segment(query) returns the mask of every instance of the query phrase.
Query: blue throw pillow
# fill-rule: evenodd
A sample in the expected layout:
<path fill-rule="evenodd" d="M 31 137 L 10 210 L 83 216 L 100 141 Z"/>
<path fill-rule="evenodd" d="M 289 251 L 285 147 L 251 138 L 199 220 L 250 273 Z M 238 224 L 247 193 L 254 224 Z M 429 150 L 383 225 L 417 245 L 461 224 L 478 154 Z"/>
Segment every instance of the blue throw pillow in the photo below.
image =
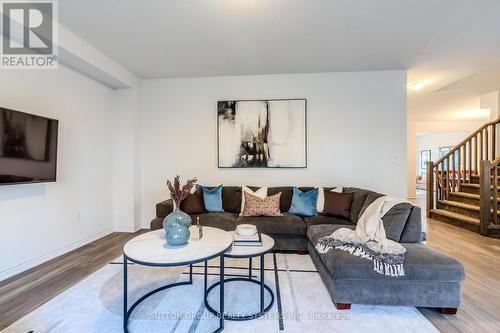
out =
<path fill-rule="evenodd" d="M 295 186 L 293 189 L 293 195 L 291 204 L 290 208 L 288 212 L 291 214 L 302 216 L 317 216 L 317 200 L 319 192 L 319 188 L 316 188 L 307 192 L 303 192 Z"/>
<path fill-rule="evenodd" d="M 209 189 L 203 186 L 197 184 L 196 187 L 197 189 L 201 189 L 203 193 L 203 197 L 205 206 L 205 209 L 209 212 L 224 212 L 222 202 L 222 190 L 223 186 L 222 184 L 212 189 Z"/>

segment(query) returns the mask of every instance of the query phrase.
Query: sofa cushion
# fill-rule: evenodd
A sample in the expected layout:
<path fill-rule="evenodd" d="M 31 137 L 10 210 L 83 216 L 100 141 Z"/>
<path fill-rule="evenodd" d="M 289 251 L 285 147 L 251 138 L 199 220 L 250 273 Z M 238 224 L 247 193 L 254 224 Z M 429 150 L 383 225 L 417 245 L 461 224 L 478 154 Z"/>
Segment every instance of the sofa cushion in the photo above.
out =
<path fill-rule="evenodd" d="M 241 217 L 236 220 L 236 225 L 243 224 L 250 224 L 255 225 L 260 232 L 268 234 L 279 234 L 288 235 L 305 236 L 307 227 L 304 221 L 300 217 L 284 212 L 283 216 L 273 217 L 265 217 L 261 216 L 257 217 Z"/>
<path fill-rule="evenodd" d="M 303 219 L 307 226 L 326 224 L 327 225 L 353 225 L 350 221 L 350 220 L 338 217 L 327 216 L 321 214 L 316 216 L 310 217 L 303 217 Z"/>
<path fill-rule="evenodd" d="M 151 231 L 161 229 L 163 228 L 163 218 L 156 218 L 151 221 L 150 226 Z"/>
<path fill-rule="evenodd" d="M 321 237 L 328 236 L 338 229 L 344 227 L 351 229 L 355 229 L 356 227 L 355 225 L 347 221 L 344 225 L 340 224 L 324 224 L 312 225 L 308 227 L 307 233 L 307 237 L 312 244 L 315 245 Z"/>
<path fill-rule="evenodd" d="M 224 211 L 232 213 L 240 213 L 241 205 L 241 197 L 242 195 L 240 186 L 224 186 L 222 190 L 222 198 Z"/>
<path fill-rule="evenodd" d="M 293 187 L 269 187 L 268 190 L 268 196 L 270 196 L 281 192 L 280 203 L 280 210 L 283 212 L 287 212 L 289 209 L 291 204 L 293 192 Z"/>
<path fill-rule="evenodd" d="M 382 219 L 386 235 L 387 238 L 395 241 L 399 242 L 409 216 L 412 210 L 413 205 L 409 203 L 402 203 L 396 205 L 389 210 Z M 362 208 L 360 212 L 360 217 L 367 207 L 377 199 L 384 195 L 377 193 L 369 193 Z"/>
<path fill-rule="evenodd" d="M 236 213 L 240 213 L 241 203 L 241 187 L 237 186 L 223 186 L 222 191 L 222 204 L 224 212 Z M 210 186 L 206 186 L 207 189 L 213 189 L 216 187 Z"/>
<path fill-rule="evenodd" d="M 351 206 L 350 218 L 351 222 L 355 223 L 359 220 L 360 212 L 364 204 L 367 197 L 369 193 L 375 193 L 375 192 L 367 190 L 351 187 L 347 187 L 343 189 L 343 193 L 354 193 L 353 198 Z"/>
<path fill-rule="evenodd" d="M 197 224 L 195 223 L 198 216 L 200 219 L 200 223 L 202 226 L 206 226 L 218 228 L 227 231 L 231 231 L 235 230 L 235 225 L 238 214 L 234 213 L 222 212 L 212 212 L 214 213 L 199 214 L 191 215 L 193 224 Z"/>
<path fill-rule="evenodd" d="M 401 235 L 400 242 L 409 243 L 421 242 L 426 240 L 426 236 L 422 229 L 422 215 L 421 208 L 417 206 L 413 206 L 412 208 L 404 229 Z"/>
<path fill-rule="evenodd" d="M 407 249 L 404 264 L 405 275 L 400 277 L 390 277 L 378 273 L 373 270 L 373 262 L 369 260 L 354 256 L 345 251 L 334 249 L 325 254 L 320 254 L 321 259 L 329 271 L 333 278 L 341 280 L 374 280 L 397 279 L 419 281 L 430 281 L 451 282 L 462 281 L 464 278 L 464 268 L 459 262 L 452 258 L 438 252 L 423 244 L 415 243 L 405 243 L 401 244 Z"/>
<path fill-rule="evenodd" d="M 335 249 L 331 250 L 324 254 L 319 254 L 319 256 L 333 278 L 340 280 L 382 280 L 391 279 L 421 281 L 455 282 L 464 280 L 464 269 L 461 263 L 454 259 L 438 252 L 423 244 L 417 243 L 401 243 L 407 250 L 404 263 L 405 276 L 397 277 L 391 277 L 383 275 L 373 271 L 373 262 L 369 260 L 354 256 L 345 251 Z M 330 225 L 316 225 L 308 228 L 307 235 L 312 245 L 315 245 L 321 237 L 329 235 L 342 226 Z"/>
<path fill-rule="evenodd" d="M 156 204 L 156 218 L 163 218 L 165 217 L 173 211 L 174 207 L 173 200 L 171 199 L 167 199 L 169 200 L 166 200 Z"/>

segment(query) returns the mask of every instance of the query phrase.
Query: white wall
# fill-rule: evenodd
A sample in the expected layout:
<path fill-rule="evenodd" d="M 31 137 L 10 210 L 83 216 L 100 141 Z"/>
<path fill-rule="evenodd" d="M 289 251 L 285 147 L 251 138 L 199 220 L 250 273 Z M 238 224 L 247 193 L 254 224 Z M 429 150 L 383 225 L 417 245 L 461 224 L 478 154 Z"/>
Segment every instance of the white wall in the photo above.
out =
<path fill-rule="evenodd" d="M 431 161 L 437 161 L 441 157 L 439 154 L 439 147 L 455 146 L 468 136 L 472 131 L 464 131 L 462 132 L 452 132 L 430 133 L 419 135 L 417 137 L 417 146 L 416 159 L 417 163 L 416 167 L 416 171 L 418 175 L 424 174 L 426 170 L 421 168 L 421 163 L 420 152 L 423 150 L 431 150 Z"/>
<path fill-rule="evenodd" d="M 414 166 L 418 163 L 414 152 L 417 148 L 416 123 L 417 122 L 412 121 L 408 121 L 407 124 L 407 199 L 416 199 L 416 171 Z"/>
<path fill-rule="evenodd" d="M 113 122 L 113 202 L 113 218 L 115 231 L 129 232 L 133 232 L 140 229 L 140 159 L 140 128 L 139 105 L 139 94 L 137 89 L 129 88 L 131 89 L 116 90 L 113 97 L 113 111 L 115 116 Z"/>
<path fill-rule="evenodd" d="M 112 90 L 62 66 L 58 70 L 24 71 L 2 71 L 0 78 L 0 98 L 2 106 L 59 119 L 58 175 L 56 183 L 7 186 L 0 186 L 0 280 L 104 235 L 112 231 L 112 191 L 113 185 L 112 128 L 114 119 L 112 113 Z"/>
<path fill-rule="evenodd" d="M 499 91 L 494 91 L 489 93 L 481 95 L 480 96 L 480 108 L 485 109 L 489 109 L 490 111 L 490 120 L 494 120 L 498 118 L 500 115 L 499 113 L 500 95 Z"/>
<path fill-rule="evenodd" d="M 456 121 L 422 121 L 414 122 L 416 130 L 417 135 L 429 133 L 434 133 L 457 132 L 472 132 L 480 128 L 484 124 L 489 120 L 470 120 L 468 121 L 458 120 Z"/>
<path fill-rule="evenodd" d="M 416 176 L 426 172 L 420 168 L 420 151 L 424 149 L 432 149 L 432 155 L 433 161 L 437 161 L 439 147 L 448 146 L 454 146 L 457 144 L 469 134 L 481 127 L 487 120 L 473 120 L 435 121 L 408 121 L 408 138 L 407 143 L 408 165 L 408 173 L 407 177 L 408 187 L 408 198 L 416 198 Z M 419 138 L 426 148 L 419 147 L 417 144 L 417 137 Z"/>
<path fill-rule="evenodd" d="M 489 93 L 481 95 L 480 98 L 480 102 L 481 108 L 488 109 L 490 110 L 490 120 L 496 120 L 500 115 L 500 91 L 494 91 Z M 497 136 L 495 149 L 496 156 L 500 156 L 500 136 Z M 496 128 L 498 134 L 499 127 L 497 123 Z"/>
<path fill-rule="evenodd" d="M 406 198 L 406 71 L 381 71 L 374 72 L 248 76 L 147 80 L 141 81 L 142 163 L 142 224 L 147 227 L 154 216 L 154 204 L 168 197 L 165 182 L 179 173 L 183 178 L 197 176 L 202 184 L 251 185 L 339 185 L 358 186 Z M 217 169 L 216 101 L 227 99 L 269 99 L 274 98 L 307 98 L 308 169 L 239 170 Z"/>
<path fill-rule="evenodd" d="M 2 106 L 59 119 L 58 178 L 56 183 L 8 186 L 0 187 L 0 280 L 6 278 L 116 230 L 121 231 L 134 231 L 141 225 L 147 227 L 154 214 L 155 203 L 166 198 L 165 181 L 177 173 L 185 177 L 197 175 L 204 184 L 309 185 L 325 184 L 358 186 L 405 197 L 406 154 L 406 99 L 404 71 L 285 75 L 156 80 L 142 80 L 140 92 L 134 89 L 114 91 L 61 65 L 57 71 L 4 71 L 0 77 L 0 98 Z M 236 99 L 306 98 L 308 102 L 308 169 L 238 170 L 219 170 L 216 165 L 216 100 Z"/>

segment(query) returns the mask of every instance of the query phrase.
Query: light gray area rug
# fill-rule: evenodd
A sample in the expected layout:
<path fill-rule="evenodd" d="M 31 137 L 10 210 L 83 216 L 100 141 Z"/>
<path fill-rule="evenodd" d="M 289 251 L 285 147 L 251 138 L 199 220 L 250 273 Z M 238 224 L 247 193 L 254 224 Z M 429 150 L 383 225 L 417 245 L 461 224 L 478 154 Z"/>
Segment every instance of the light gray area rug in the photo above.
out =
<path fill-rule="evenodd" d="M 290 254 L 267 254 L 265 280 L 277 297 L 271 310 L 263 317 L 249 321 L 225 321 L 225 332 L 302 332 L 382 332 L 386 333 L 415 332 L 439 332 L 416 308 L 402 307 L 355 305 L 348 311 L 336 310 L 309 256 Z M 47 333 L 122 332 L 123 290 L 123 266 L 119 258 L 65 291 L 3 331 L 10 333 Z M 218 320 L 206 310 L 203 301 L 203 263 L 194 266 L 193 284 L 165 290 L 149 298 L 137 307 L 130 319 L 129 332 L 164 332 L 193 333 L 212 332 L 218 325 Z M 165 284 L 189 279 L 187 267 L 171 268 L 156 268 L 130 264 L 129 269 L 129 305 L 148 291 Z M 225 301 L 226 313 L 244 314 L 256 311 L 259 307 L 259 285 L 242 282 L 225 283 Z M 248 259 L 225 259 L 226 275 L 247 275 Z M 209 286 L 218 280 L 218 260 L 210 260 L 209 265 Z M 218 310 L 218 288 L 214 288 L 209 297 L 209 303 Z M 254 274 L 257 279 L 259 260 L 253 259 Z M 270 299 L 266 295 L 266 304 Z"/>

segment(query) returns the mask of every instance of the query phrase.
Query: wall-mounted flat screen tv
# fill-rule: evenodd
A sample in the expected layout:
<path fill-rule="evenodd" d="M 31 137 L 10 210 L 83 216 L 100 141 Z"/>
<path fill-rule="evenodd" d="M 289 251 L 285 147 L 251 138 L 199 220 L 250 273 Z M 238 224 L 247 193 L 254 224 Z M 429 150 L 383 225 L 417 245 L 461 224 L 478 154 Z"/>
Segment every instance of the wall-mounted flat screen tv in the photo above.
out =
<path fill-rule="evenodd" d="M 53 119 L 4 108 L 0 107 L 0 185 L 4 185 L 24 183 L 52 182 L 56 181 L 57 161 L 58 121 Z"/>

